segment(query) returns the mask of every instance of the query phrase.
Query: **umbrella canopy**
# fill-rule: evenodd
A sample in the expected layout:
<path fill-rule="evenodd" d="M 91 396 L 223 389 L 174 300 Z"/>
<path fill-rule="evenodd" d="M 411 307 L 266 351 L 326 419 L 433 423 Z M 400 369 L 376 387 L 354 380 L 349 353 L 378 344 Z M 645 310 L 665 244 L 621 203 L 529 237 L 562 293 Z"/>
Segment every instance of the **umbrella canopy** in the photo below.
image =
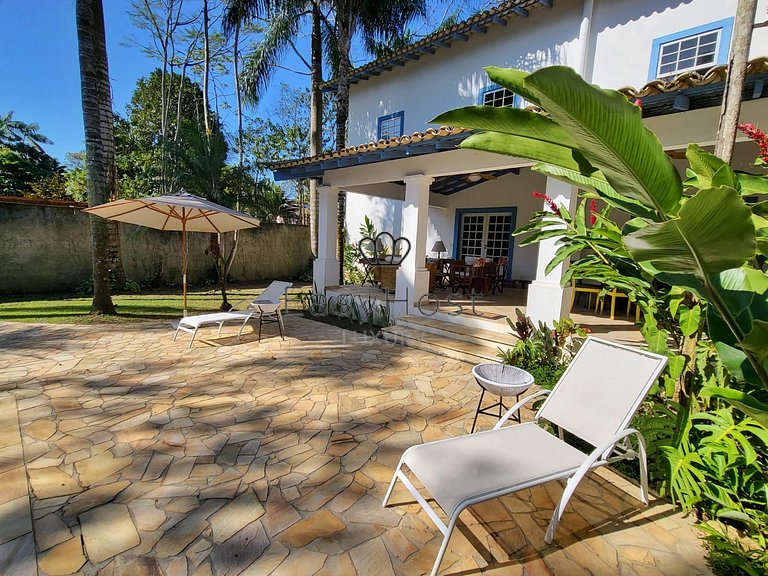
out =
<path fill-rule="evenodd" d="M 171 195 L 133 199 L 122 199 L 83 210 L 105 218 L 167 231 L 178 231 L 219 233 L 259 226 L 259 220 L 194 195 L 183 192 Z"/>
<path fill-rule="evenodd" d="M 108 219 L 139 225 L 166 231 L 182 231 L 182 269 L 184 308 L 185 316 L 187 309 L 187 251 L 186 232 L 195 232 L 220 233 L 259 226 L 260 220 L 185 192 L 163 196 L 134 199 L 123 199 L 88 208 L 83 211 Z"/>

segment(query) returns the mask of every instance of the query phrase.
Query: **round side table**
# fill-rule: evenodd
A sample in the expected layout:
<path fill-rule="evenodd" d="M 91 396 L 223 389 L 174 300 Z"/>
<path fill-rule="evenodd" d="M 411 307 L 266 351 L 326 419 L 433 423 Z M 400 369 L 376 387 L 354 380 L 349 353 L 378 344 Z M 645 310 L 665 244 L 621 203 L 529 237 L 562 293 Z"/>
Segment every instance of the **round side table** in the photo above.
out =
<path fill-rule="evenodd" d="M 503 402 L 504 397 L 516 397 L 515 403 L 519 401 L 520 397 L 534 382 L 533 376 L 526 371 L 516 367 L 497 363 L 486 363 L 473 366 L 472 373 L 482 390 L 476 413 L 475 414 L 471 433 L 474 432 L 479 413 L 501 418 L 507 409 Z M 483 408 L 482 404 L 485 392 L 499 396 L 498 402 Z M 517 417 L 512 417 L 520 423 L 520 414 L 518 409 Z M 498 414 L 490 411 L 498 407 Z"/>

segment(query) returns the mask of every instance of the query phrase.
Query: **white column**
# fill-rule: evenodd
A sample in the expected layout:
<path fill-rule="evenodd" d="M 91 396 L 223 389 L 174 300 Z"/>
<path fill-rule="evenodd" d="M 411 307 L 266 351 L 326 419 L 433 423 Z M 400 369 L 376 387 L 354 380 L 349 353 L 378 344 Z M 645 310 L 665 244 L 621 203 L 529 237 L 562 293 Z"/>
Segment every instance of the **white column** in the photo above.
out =
<path fill-rule="evenodd" d="M 327 186 L 317 186 L 319 204 L 318 223 L 318 255 L 313 264 L 313 283 L 321 293 L 326 286 L 334 286 L 339 284 L 339 262 L 336 256 L 337 228 L 337 207 L 339 188 Z"/>
<path fill-rule="evenodd" d="M 553 321 L 570 316 L 571 288 L 561 288 L 560 281 L 569 264 L 566 262 L 558 266 L 547 275 L 544 270 L 557 252 L 556 239 L 547 239 L 538 243 L 538 254 L 536 278 L 528 288 L 526 312 L 536 326 L 540 320 L 552 327 Z M 572 213 L 578 199 L 578 189 L 567 184 L 547 177 L 546 194 L 557 204 L 565 205 Z M 548 209 L 545 203 L 544 209 Z"/>
<path fill-rule="evenodd" d="M 576 53 L 568 64 L 586 80 L 589 81 L 592 75 L 592 69 L 593 65 L 590 59 L 591 27 L 594 9 L 594 0 L 583 0 L 582 17 L 580 24 L 578 42 L 576 48 Z"/>
<path fill-rule="evenodd" d="M 432 177 L 421 175 L 405 176 L 405 198 L 402 211 L 402 236 L 408 239 L 411 244 L 411 249 L 402 263 L 397 273 L 396 300 L 405 300 L 407 295 L 407 303 L 398 303 L 394 309 L 396 316 L 413 311 L 415 302 L 429 290 L 429 273 L 425 266 L 425 258 L 427 247 L 428 219 L 430 186 L 433 181 Z"/>

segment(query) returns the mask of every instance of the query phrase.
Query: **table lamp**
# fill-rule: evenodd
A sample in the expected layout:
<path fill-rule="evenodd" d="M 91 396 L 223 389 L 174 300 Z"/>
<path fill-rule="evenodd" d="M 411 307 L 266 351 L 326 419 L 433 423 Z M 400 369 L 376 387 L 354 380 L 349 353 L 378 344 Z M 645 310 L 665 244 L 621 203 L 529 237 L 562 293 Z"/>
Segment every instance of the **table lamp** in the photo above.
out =
<path fill-rule="evenodd" d="M 432 248 L 432 252 L 437 252 L 438 254 L 438 259 L 441 259 L 441 252 L 446 251 L 446 247 L 442 240 L 437 240 L 439 241 L 436 241 Z"/>

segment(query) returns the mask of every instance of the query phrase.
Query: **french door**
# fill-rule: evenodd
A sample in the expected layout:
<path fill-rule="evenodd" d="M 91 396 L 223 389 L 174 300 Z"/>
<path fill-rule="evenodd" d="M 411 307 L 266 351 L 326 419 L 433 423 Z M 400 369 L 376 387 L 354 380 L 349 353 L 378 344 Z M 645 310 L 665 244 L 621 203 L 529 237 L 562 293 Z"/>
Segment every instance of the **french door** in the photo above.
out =
<path fill-rule="evenodd" d="M 508 256 L 514 215 L 512 211 L 507 212 L 469 212 L 461 214 L 459 233 L 458 255 L 460 259 L 473 258 L 483 258 L 491 260 L 504 256 Z"/>

